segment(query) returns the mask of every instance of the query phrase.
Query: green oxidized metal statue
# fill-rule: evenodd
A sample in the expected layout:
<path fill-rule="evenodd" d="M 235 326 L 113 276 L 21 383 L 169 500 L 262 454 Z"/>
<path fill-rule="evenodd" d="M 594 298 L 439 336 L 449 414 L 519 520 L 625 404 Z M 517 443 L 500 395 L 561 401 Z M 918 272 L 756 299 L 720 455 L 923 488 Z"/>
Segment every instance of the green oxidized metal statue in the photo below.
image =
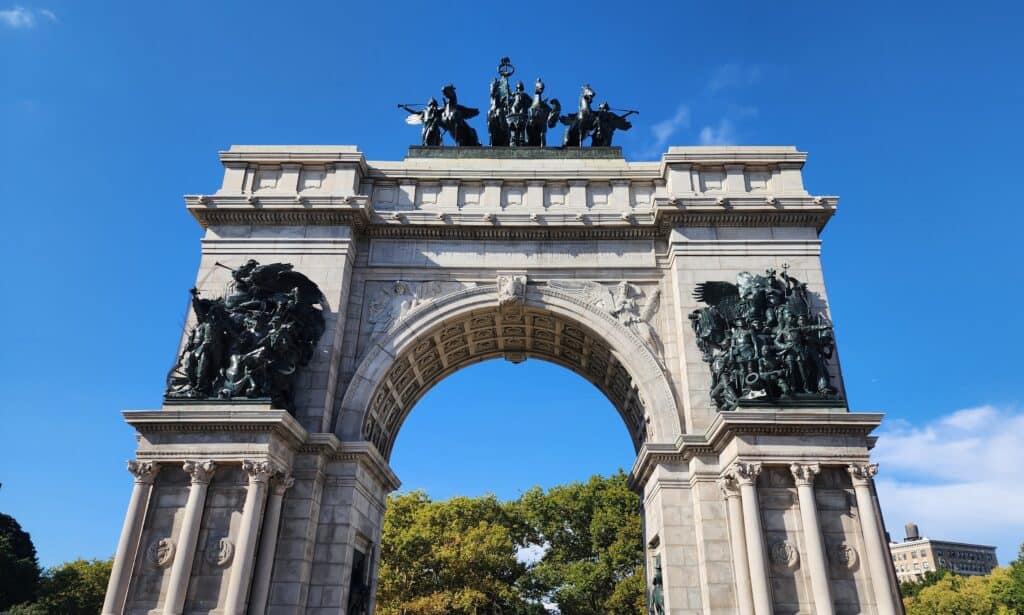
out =
<path fill-rule="evenodd" d="M 233 288 L 228 296 L 215 299 L 201 298 L 196 288 L 191 289 L 192 305 L 196 320 L 178 362 L 168 375 L 166 397 L 170 399 L 251 398 L 269 399 L 277 407 L 291 409 L 293 404 L 292 391 L 297 371 L 312 359 L 315 346 L 325 329 L 320 288 L 305 276 L 292 270 L 292 265 L 280 263 L 266 265 L 250 260 L 232 272 Z"/>
<path fill-rule="evenodd" d="M 693 296 L 708 305 L 692 312 L 689 316 L 704 360 L 712 370 L 711 399 L 720 410 L 731 410 L 745 402 L 767 402 L 777 405 L 796 402 L 834 401 L 839 398 L 836 389 L 831 386 L 828 365 L 834 350 L 834 339 L 831 325 L 819 314 L 814 319 L 806 285 L 784 271 L 778 278 L 775 270 L 768 270 L 765 275 L 755 275 L 745 272 L 738 274 L 736 284 L 720 281 L 709 281 L 697 285 Z"/>

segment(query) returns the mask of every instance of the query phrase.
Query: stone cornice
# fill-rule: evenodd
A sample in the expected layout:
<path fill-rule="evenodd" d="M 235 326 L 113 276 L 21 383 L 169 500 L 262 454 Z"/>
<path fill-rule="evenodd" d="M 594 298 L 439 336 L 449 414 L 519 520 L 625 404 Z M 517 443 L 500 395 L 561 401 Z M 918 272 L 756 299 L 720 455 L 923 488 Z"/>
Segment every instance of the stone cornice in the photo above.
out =
<path fill-rule="evenodd" d="M 243 163 L 276 164 L 299 163 L 315 165 L 320 164 L 348 163 L 357 165 L 365 174 L 367 166 L 364 155 L 354 146 L 311 146 L 291 145 L 245 146 L 233 145 L 229 150 L 219 152 L 219 156 L 222 163 Z"/>
<path fill-rule="evenodd" d="M 387 461 L 371 442 L 357 442 L 342 441 L 334 433 L 315 433 L 310 435 L 306 443 L 300 448 L 300 452 L 319 454 L 333 461 L 354 461 L 361 464 L 384 486 L 386 491 L 395 491 L 401 486 L 401 481 L 391 469 Z"/>
<path fill-rule="evenodd" d="M 141 433 L 164 432 L 248 432 L 271 433 L 282 438 L 297 449 L 308 437 L 306 430 L 286 411 L 261 408 L 244 408 L 218 409 L 209 407 L 197 408 L 180 408 L 171 407 L 159 410 L 126 411 L 122 413 L 126 421 Z"/>
<path fill-rule="evenodd" d="M 658 464 L 683 464 L 696 457 L 715 455 L 721 452 L 732 438 L 745 435 L 806 436 L 825 436 L 844 435 L 864 438 L 866 450 L 873 446 L 874 440 L 869 434 L 880 425 L 884 415 L 879 413 L 853 413 L 834 409 L 812 410 L 781 409 L 743 410 L 718 413 L 703 435 L 685 434 L 678 436 L 674 444 L 660 443 L 645 443 L 640 449 L 629 476 L 630 484 L 634 490 L 642 488 Z M 788 457 L 755 459 L 743 457 L 745 461 L 768 461 L 788 464 L 793 461 L 808 462 Z M 829 461 L 833 465 L 865 461 L 859 457 L 838 457 Z"/>
<path fill-rule="evenodd" d="M 238 195 L 190 195 L 185 197 L 188 210 L 203 228 L 219 225 L 245 225 L 350 226 L 362 235 L 373 237 L 480 239 L 628 239 L 667 237 L 674 227 L 811 227 L 820 232 L 836 211 L 836 199 L 832 197 L 814 199 L 802 196 L 779 197 L 770 205 L 763 197 L 735 197 L 722 204 L 707 197 L 689 197 L 670 200 L 658 199 L 652 209 L 597 210 L 565 208 L 540 212 L 475 209 L 471 212 L 463 209 L 425 211 L 420 209 L 388 212 L 375 212 L 366 196 L 311 196 L 267 195 L 258 197 Z"/>

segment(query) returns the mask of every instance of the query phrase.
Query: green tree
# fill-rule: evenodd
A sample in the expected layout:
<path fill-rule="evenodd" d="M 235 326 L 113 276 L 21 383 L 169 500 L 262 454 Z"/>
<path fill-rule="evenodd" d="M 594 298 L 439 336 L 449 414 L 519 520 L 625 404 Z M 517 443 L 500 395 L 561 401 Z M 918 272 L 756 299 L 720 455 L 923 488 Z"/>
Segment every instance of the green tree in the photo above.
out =
<path fill-rule="evenodd" d="M 916 597 L 904 598 L 907 615 L 1002 615 L 1010 613 L 998 601 L 993 592 L 993 581 L 991 576 L 983 577 L 979 576 L 963 577 L 951 573 L 932 585 L 920 590 Z"/>
<path fill-rule="evenodd" d="M 1024 544 L 1022 544 L 1019 551 L 1018 558 L 1014 561 L 999 575 L 993 575 L 993 592 L 1000 604 L 1004 605 L 1011 613 L 1024 614 Z"/>
<path fill-rule="evenodd" d="M 922 589 L 934 585 L 951 573 L 946 569 L 941 568 L 937 570 L 925 572 L 920 580 L 912 581 L 905 581 L 899 584 L 899 590 L 902 597 L 916 597 Z"/>
<path fill-rule="evenodd" d="M 41 573 L 35 548 L 28 533 L 24 531 L 13 517 L 0 512 L 0 612 L 14 605 L 35 599 Z"/>
<path fill-rule="evenodd" d="M 112 559 L 100 560 L 77 559 L 48 570 L 40 583 L 39 597 L 36 604 L 50 615 L 95 615 L 101 611 L 112 567 Z"/>
<path fill-rule="evenodd" d="M 421 491 L 390 497 L 385 516 L 381 549 L 382 557 L 378 587 L 377 611 L 383 615 L 489 615 L 493 613 L 526 613 L 529 608 L 516 585 L 527 569 L 516 557 L 518 546 L 524 542 L 523 526 L 510 515 L 509 507 L 500 503 L 494 496 L 475 498 L 459 497 L 443 502 L 433 502 Z"/>
<path fill-rule="evenodd" d="M 576 483 L 555 487 L 546 492 L 538 488 L 530 489 L 515 503 L 531 532 L 530 540 L 548 547 L 542 559 L 531 568 L 524 586 L 532 598 L 548 600 L 556 604 L 561 612 L 576 615 L 633 615 L 644 612 L 645 588 L 641 523 L 638 496 L 628 489 L 626 475 L 621 471 L 608 478 L 595 476 L 585 483 Z"/>

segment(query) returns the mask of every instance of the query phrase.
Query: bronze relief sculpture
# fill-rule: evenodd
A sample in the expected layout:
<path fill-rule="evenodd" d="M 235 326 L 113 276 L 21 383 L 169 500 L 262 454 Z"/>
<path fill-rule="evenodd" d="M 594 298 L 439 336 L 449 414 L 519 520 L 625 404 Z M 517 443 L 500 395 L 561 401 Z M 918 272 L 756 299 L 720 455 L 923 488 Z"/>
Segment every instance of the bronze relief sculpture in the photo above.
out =
<path fill-rule="evenodd" d="M 202 298 L 196 288 L 191 289 L 192 307 L 196 320 L 176 365 L 168 375 L 166 397 L 170 399 L 268 399 L 276 407 L 293 410 L 293 388 L 298 370 L 310 362 L 317 342 L 325 330 L 321 292 L 317 285 L 286 263 L 260 265 L 256 260 L 250 260 L 232 271 L 232 289 L 227 296 L 214 299 Z"/>
<path fill-rule="evenodd" d="M 834 352 L 834 336 L 831 326 L 820 313 L 814 315 L 806 284 L 789 275 L 784 267 L 780 277 L 775 270 L 767 270 L 764 276 L 743 272 L 738 274 L 736 284 L 720 281 L 710 281 L 699 284 L 692 295 L 707 306 L 693 311 L 689 316 L 703 360 L 709 365 L 712 373 L 710 397 L 719 410 L 731 410 L 746 403 L 782 405 L 834 402 L 839 399 L 838 391 L 831 385 L 828 363 Z"/>

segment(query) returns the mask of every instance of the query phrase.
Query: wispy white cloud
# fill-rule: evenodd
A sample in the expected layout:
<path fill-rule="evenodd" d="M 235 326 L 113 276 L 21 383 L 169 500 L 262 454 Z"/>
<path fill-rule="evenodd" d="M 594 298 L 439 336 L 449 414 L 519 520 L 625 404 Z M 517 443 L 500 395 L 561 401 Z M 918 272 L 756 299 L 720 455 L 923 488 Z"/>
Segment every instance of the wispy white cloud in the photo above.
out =
<path fill-rule="evenodd" d="M 880 499 L 893 539 L 901 539 L 902 524 L 911 521 L 919 524 L 924 535 L 936 538 L 996 545 L 1000 561 L 1005 562 L 1015 557 L 1019 545 L 1024 539 L 1024 495 L 1020 473 L 1024 463 L 1024 411 L 982 406 L 958 411 L 937 418 L 927 424 L 916 426 L 903 421 L 892 424 L 880 434 L 879 442 L 873 456 L 879 463 L 881 471 L 877 481 Z"/>
<path fill-rule="evenodd" d="M 643 156 L 649 156 L 661 153 L 672 137 L 682 129 L 689 127 L 690 123 L 690 110 L 687 105 L 681 104 L 672 116 L 663 120 L 657 122 L 651 126 L 651 133 L 654 139 L 645 150 Z"/>
<path fill-rule="evenodd" d="M 751 87 L 761 80 L 761 69 L 757 66 L 742 66 L 738 64 L 725 64 L 715 68 L 707 87 L 708 91 L 713 93 L 732 88 Z"/>
<path fill-rule="evenodd" d="M 698 137 L 700 145 L 732 145 L 736 143 L 735 127 L 732 121 L 728 118 L 721 118 L 715 126 L 709 125 L 705 125 L 701 130 Z"/>
<path fill-rule="evenodd" d="M 15 29 L 30 29 L 36 26 L 37 22 L 37 16 L 41 16 L 50 21 L 57 21 L 57 17 L 55 13 L 48 9 L 28 9 L 22 6 L 16 6 L 13 8 L 0 10 L 0 23 L 7 27 Z"/>

